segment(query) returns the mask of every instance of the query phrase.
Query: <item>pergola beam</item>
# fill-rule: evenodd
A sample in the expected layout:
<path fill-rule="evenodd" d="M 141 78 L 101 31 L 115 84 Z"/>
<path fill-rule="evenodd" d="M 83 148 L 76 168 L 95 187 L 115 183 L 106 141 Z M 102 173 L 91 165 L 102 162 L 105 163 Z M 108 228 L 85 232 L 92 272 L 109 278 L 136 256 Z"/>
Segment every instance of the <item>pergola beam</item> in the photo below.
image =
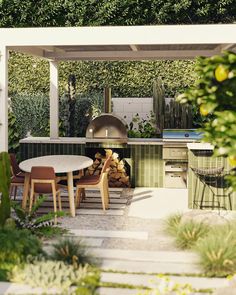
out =
<path fill-rule="evenodd" d="M 50 138 L 55 139 L 59 138 L 59 106 L 58 87 L 58 66 L 57 62 L 53 61 L 50 61 Z"/>
<path fill-rule="evenodd" d="M 216 51 L 210 50 L 178 50 L 180 51 L 174 50 L 148 50 L 144 51 L 125 51 L 127 52 L 119 51 L 80 51 L 60 53 L 56 52 L 55 53 L 49 52 L 45 52 L 45 57 L 49 59 L 59 60 L 142 60 L 165 59 L 191 59 L 197 56 L 211 56 L 216 53 Z"/>

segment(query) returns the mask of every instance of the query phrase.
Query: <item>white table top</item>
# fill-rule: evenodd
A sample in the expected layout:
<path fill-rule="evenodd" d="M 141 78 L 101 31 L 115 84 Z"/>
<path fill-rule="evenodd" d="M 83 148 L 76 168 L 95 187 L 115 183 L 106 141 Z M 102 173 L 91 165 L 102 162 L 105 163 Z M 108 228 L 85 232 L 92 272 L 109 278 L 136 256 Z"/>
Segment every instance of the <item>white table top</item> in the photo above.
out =
<path fill-rule="evenodd" d="M 50 156 L 46 156 L 28 159 L 20 163 L 19 166 L 21 170 L 27 172 L 31 172 L 31 168 L 34 166 L 46 166 L 53 167 L 56 174 L 57 173 L 66 173 L 84 169 L 92 165 L 94 161 L 90 158 L 85 156 L 69 155 L 52 155 Z"/>

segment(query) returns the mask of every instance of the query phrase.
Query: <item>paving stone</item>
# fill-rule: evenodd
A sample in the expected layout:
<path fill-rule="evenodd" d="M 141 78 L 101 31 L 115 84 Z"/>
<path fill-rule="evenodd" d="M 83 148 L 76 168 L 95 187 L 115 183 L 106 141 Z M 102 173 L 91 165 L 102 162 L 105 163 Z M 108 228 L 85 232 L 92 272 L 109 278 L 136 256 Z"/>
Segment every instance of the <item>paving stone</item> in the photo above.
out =
<path fill-rule="evenodd" d="M 180 263 L 155 262 L 149 261 L 150 262 L 144 261 L 127 261 L 111 259 L 102 259 L 101 266 L 101 268 L 108 271 L 111 270 L 118 271 L 133 272 L 150 273 L 148 274 L 155 273 L 160 273 L 167 274 L 165 273 L 186 274 L 194 274 L 194 275 L 202 273 L 202 269 L 196 264 Z"/>
<path fill-rule="evenodd" d="M 22 295 L 31 294 L 29 295 L 36 294 L 45 294 L 46 291 L 40 288 L 33 288 L 29 286 L 21 284 L 10 283 L 6 282 L 0 282 L 0 294 L 8 295 Z M 47 292 L 46 294 L 51 295 L 61 294 L 61 291 L 56 289 L 52 289 L 48 290 L 47 288 Z"/>
<path fill-rule="evenodd" d="M 104 240 L 99 238 L 81 238 L 71 235 L 65 235 L 62 237 L 66 238 L 70 238 L 74 240 L 82 241 L 82 244 L 83 242 L 86 246 L 93 247 L 101 247 Z M 58 240 L 56 239 L 52 240 L 50 240 L 45 242 L 44 245 L 52 245 L 58 242 Z"/>
<path fill-rule="evenodd" d="M 101 202 L 99 203 L 85 203 L 81 202 L 80 207 L 81 209 L 84 208 L 98 209 L 102 208 L 102 204 Z M 109 206 L 109 210 L 114 209 L 125 209 L 126 207 L 126 205 L 124 204 L 118 204 L 110 203 Z"/>
<path fill-rule="evenodd" d="M 195 264 L 199 262 L 199 258 L 198 257 L 195 253 L 191 253 L 182 251 L 170 252 L 172 251 L 143 251 L 131 250 L 109 249 L 94 249 L 93 253 L 98 257 L 100 258 L 109 259 L 118 259 L 131 261 L 162 262 L 168 263 L 191 264 Z"/>
<path fill-rule="evenodd" d="M 137 295 L 138 291 L 139 292 L 141 291 L 137 289 L 118 288 L 107 288 L 101 287 L 103 288 L 99 288 L 97 292 L 98 292 L 99 295 Z"/>
<path fill-rule="evenodd" d="M 122 210 L 117 209 L 115 210 L 106 210 L 105 212 L 101 209 L 88 209 L 80 208 L 82 209 L 77 209 L 76 211 L 76 215 L 99 215 L 116 216 L 120 216 L 124 215 L 124 211 Z"/>
<path fill-rule="evenodd" d="M 143 286 L 153 288 L 156 286 L 153 282 L 158 282 L 158 277 L 153 275 L 133 274 L 108 273 L 102 273 L 101 276 L 101 280 L 102 282 L 119 283 L 130 284 L 136 286 L 140 285 Z M 209 278 L 197 277 L 175 276 L 168 276 L 173 283 L 186 284 L 190 284 L 193 288 L 198 289 L 214 289 L 223 287 L 228 285 L 228 280 L 223 278 Z"/>
<path fill-rule="evenodd" d="M 148 238 L 148 234 L 147 232 L 139 231 L 125 231 L 101 230 L 85 230 L 75 229 L 71 229 L 70 232 L 77 236 L 86 237 L 95 237 L 114 238 L 125 238 L 141 240 L 147 240 Z"/>
<path fill-rule="evenodd" d="M 101 203 L 101 197 L 88 197 L 87 199 L 87 196 L 85 200 L 83 200 L 83 203 Z M 110 204 L 127 204 L 127 199 L 116 198 L 112 198 L 111 200 L 110 198 Z"/>

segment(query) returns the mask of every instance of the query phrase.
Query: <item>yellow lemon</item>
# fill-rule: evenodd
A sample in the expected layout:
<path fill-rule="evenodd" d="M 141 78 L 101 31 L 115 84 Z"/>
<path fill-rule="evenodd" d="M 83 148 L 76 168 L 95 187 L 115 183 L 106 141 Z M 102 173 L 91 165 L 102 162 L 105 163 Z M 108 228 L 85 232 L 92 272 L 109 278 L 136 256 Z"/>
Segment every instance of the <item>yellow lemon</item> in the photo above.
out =
<path fill-rule="evenodd" d="M 205 104 L 201 104 L 200 107 L 200 111 L 201 115 L 206 116 L 209 114 L 208 110 Z"/>
<path fill-rule="evenodd" d="M 228 157 L 229 162 L 232 167 L 235 167 L 236 165 L 236 155 L 232 155 Z"/>
<path fill-rule="evenodd" d="M 221 64 L 216 68 L 215 72 L 215 76 L 217 81 L 221 82 L 227 79 L 228 77 L 229 71 L 226 67 L 225 69 L 225 66 Z"/>

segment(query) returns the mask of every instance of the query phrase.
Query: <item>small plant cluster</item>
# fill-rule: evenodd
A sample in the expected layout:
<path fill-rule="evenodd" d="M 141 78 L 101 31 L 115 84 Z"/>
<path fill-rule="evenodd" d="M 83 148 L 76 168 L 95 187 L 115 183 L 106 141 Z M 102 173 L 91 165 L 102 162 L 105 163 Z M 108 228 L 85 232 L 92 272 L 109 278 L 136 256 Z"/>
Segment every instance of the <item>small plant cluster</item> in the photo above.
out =
<path fill-rule="evenodd" d="M 182 249 L 191 249 L 197 253 L 200 258 L 200 262 L 204 269 L 206 275 L 223 277 L 232 274 L 236 272 L 236 234 L 235 223 L 231 223 L 224 225 L 210 226 L 201 222 L 187 221 L 182 223 L 181 221 L 180 214 L 174 214 L 167 219 L 166 224 L 166 228 L 167 232 L 174 236 L 178 247 Z"/>
<path fill-rule="evenodd" d="M 139 114 L 137 113 L 133 118 L 131 122 L 127 125 L 128 133 L 128 137 L 135 138 L 150 138 L 157 137 L 157 130 L 155 116 L 152 111 L 147 119 L 140 118 Z"/>
<path fill-rule="evenodd" d="M 53 245 L 52 253 L 49 255 L 45 255 L 30 261 L 24 264 L 19 264 L 13 268 L 13 269 L 9 274 L 9 278 L 12 282 L 28 284 L 32 287 L 40 287 L 46 290 L 49 289 L 54 289 L 56 295 L 56 291 L 60 290 L 66 294 L 76 294 L 93 295 L 99 285 L 100 275 L 99 271 L 92 266 L 92 258 L 86 253 L 85 246 L 79 241 L 75 241 L 71 239 L 64 239 Z M 73 289 L 73 293 L 72 293 L 71 288 Z"/>
<path fill-rule="evenodd" d="M 39 236 L 43 236 L 45 232 L 46 237 L 47 236 L 53 236 L 53 234 L 58 232 L 64 232 L 62 228 L 61 231 L 60 231 L 58 227 L 53 227 L 53 220 L 55 216 L 55 214 L 51 212 L 38 217 L 36 213 L 39 208 L 45 200 L 47 198 L 43 196 L 40 196 L 36 201 L 32 208 L 31 212 L 25 211 L 18 203 L 14 202 L 11 203 L 12 208 L 14 209 L 15 215 L 13 215 L 13 218 L 15 222 L 17 228 L 22 229 L 27 229 L 33 234 L 35 234 Z M 65 216 L 64 212 L 57 212 L 56 215 L 59 216 Z"/>
<path fill-rule="evenodd" d="M 193 294 L 193 289 L 191 285 L 187 284 L 181 284 L 173 282 L 168 276 L 162 275 L 158 275 L 156 279 L 157 280 L 152 280 L 151 282 L 154 286 L 151 290 L 147 290 L 143 293 L 139 293 L 136 295 L 170 295 L 168 294 L 184 295 Z"/>
<path fill-rule="evenodd" d="M 12 282 L 18 283 L 27 284 L 33 287 L 40 287 L 47 291 L 53 288 L 55 295 L 60 290 L 60 294 L 75 294 L 94 295 L 99 281 L 99 273 L 94 271 L 87 263 L 85 266 L 80 265 L 76 268 L 61 261 L 55 261 L 37 260 L 32 263 L 26 264 L 23 268 L 20 266 L 16 266 L 13 270 L 10 278 Z M 73 293 L 71 288 L 75 289 Z"/>
<path fill-rule="evenodd" d="M 15 265 L 19 265 L 26 262 L 28 256 L 35 257 L 39 256 L 44 254 L 41 243 L 36 236 L 32 235 L 28 230 L 19 230 L 15 229 L 8 225 L 7 221 L 4 228 L 0 229 L 0 280 L 7 280 L 8 273 L 10 273 L 12 269 Z"/>

